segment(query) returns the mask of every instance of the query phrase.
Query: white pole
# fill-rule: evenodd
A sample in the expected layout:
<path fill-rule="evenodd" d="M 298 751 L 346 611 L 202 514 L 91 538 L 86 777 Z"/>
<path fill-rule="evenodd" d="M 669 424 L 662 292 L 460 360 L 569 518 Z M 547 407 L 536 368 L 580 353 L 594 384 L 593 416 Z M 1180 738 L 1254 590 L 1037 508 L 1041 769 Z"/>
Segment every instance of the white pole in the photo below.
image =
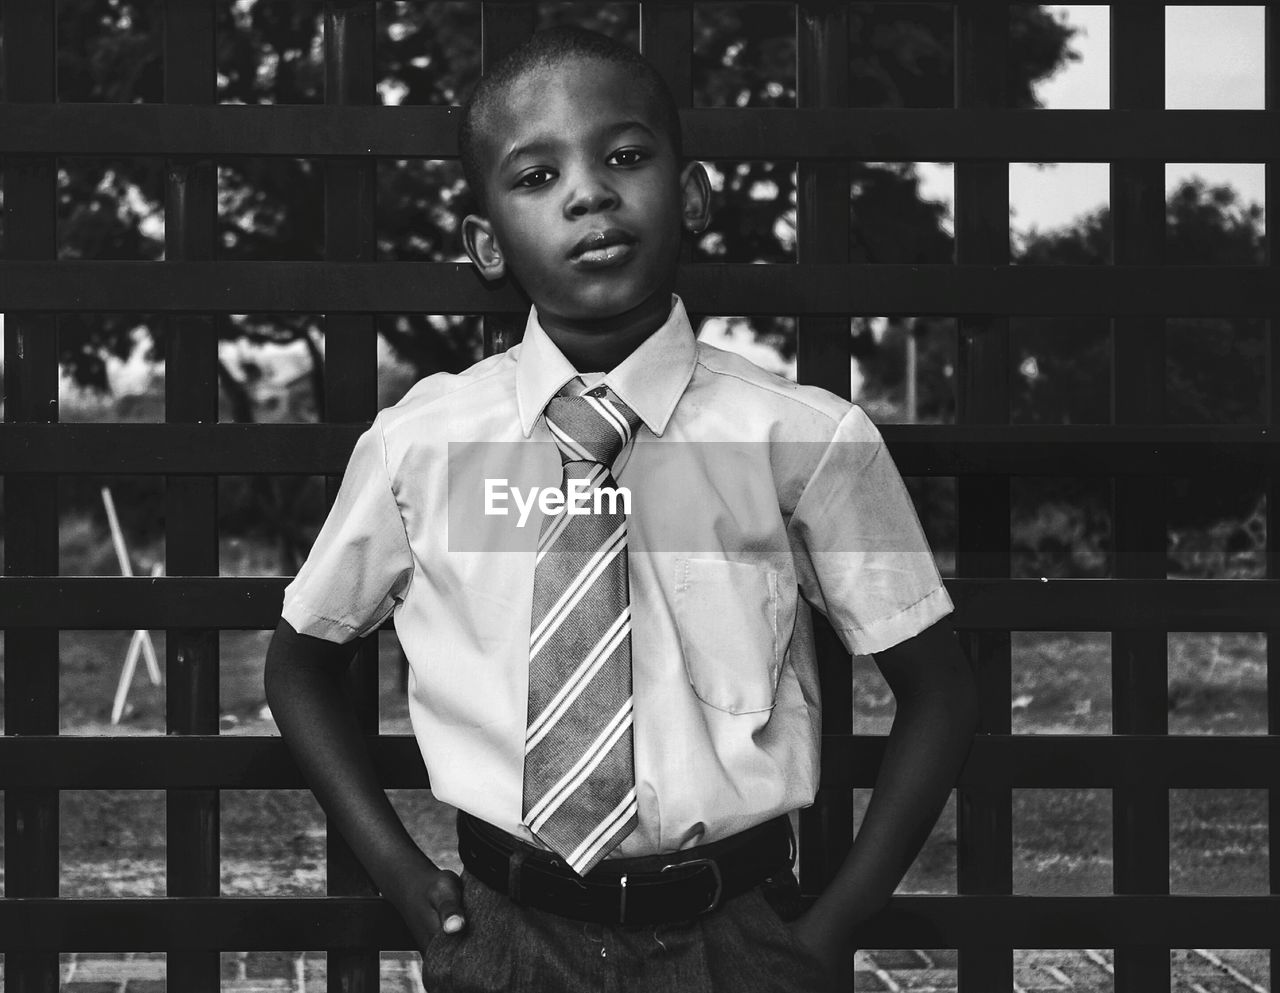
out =
<path fill-rule="evenodd" d="M 121 719 L 140 653 L 145 657 L 149 676 L 153 685 L 161 685 L 161 674 L 155 649 L 149 631 L 137 629 L 133 634 L 114 698 L 110 724 L 117 725 Z M 126 577 L 133 577 L 132 566 L 110 489 L 104 486 L 100 490 L 121 574 Z M 152 577 L 162 575 L 162 565 L 156 562 L 151 570 Z"/>
<path fill-rule="evenodd" d="M 906 322 L 906 368 L 905 372 L 906 386 L 906 423 L 916 423 L 918 416 L 918 365 L 917 342 L 914 332 L 914 320 L 908 318 Z"/>

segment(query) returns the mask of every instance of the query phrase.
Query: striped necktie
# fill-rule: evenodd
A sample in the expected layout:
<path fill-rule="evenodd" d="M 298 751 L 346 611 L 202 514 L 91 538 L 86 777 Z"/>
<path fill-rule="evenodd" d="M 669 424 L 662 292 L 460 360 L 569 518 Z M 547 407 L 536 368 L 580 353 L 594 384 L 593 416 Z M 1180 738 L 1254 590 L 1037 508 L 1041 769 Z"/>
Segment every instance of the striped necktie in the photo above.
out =
<path fill-rule="evenodd" d="M 560 451 L 563 466 L 562 493 L 586 492 L 576 506 L 587 512 L 552 514 L 545 519 L 536 556 L 530 648 L 528 710 L 523 787 L 524 824 L 577 873 L 585 875 L 633 830 L 638 820 L 633 758 L 630 614 L 626 545 L 627 523 L 621 500 L 595 499 L 596 491 L 618 487 L 610 469 L 639 422 L 638 416 L 621 402 L 587 395 L 554 397 L 544 415 Z M 585 481 L 571 489 L 571 480 Z"/>

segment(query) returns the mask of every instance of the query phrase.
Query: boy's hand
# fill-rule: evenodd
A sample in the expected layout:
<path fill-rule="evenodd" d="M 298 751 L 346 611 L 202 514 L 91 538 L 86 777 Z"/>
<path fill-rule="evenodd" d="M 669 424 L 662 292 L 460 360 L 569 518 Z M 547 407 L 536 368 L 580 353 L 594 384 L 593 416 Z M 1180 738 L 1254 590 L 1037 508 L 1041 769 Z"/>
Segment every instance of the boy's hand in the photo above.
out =
<path fill-rule="evenodd" d="M 842 993 L 853 988 L 853 952 L 847 936 L 831 932 L 814 919 L 814 908 L 788 924 L 797 941 L 808 950 L 823 966 L 827 974 L 829 990 Z"/>
<path fill-rule="evenodd" d="M 406 872 L 396 892 L 386 894 L 402 915 L 420 953 L 424 953 L 428 945 L 437 934 L 451 935 L 461 932 L 466 926 L 463 908 L 461 882 L 457 873 L 432 866 L 425 871 Z"/>

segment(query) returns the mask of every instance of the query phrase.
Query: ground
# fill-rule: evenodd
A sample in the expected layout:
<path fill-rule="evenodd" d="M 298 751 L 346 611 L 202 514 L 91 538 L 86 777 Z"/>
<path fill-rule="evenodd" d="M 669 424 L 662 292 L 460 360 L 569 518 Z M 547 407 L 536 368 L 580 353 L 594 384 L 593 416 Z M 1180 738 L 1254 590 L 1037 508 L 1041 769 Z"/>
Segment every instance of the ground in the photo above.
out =
<path fill-rule="evenodd" d="M 159 791 L 65 791 L 61 805 L 62 896 L 164 895 L 164 802 Z M 307 791 L 227 791 L 222 794 L 222 891 L 225 895 L 322 894 L 325 886 L 323 817 Z M 1014 892 L 1029 894 L 1103 894 L 1111 892 L 1110 796 L 1108 790 L 1016 790 L 1014 796 Z M 1171 796 L 1171 890 L 1176 893 L 1254 894 L 1268 892 L 1266 791 L 1260 790 L 1174 790 Z M 1014 635 L 1013 728 L 1015 733 L 1107 733 L 1110 729 L 1109 643 L 1106 634 L 1019 634 Z M 1265 640 L 1258 634 L 1171 634 L 1170 639 L 1170 729 L 1176 733 L 1265 733 Z M 151 686 L 139 666 L 121 725 L 109 724 L 111 705 L 130 632 L 65 632 L 61 639 L 62 734 L 164 734 L 163 687 Z M 262 697 L 261 670 L 267 635 L 259 631 L 222 634 L 222 734 L 276 734 Z M 1247 950 L 1174 950 L 1175 990 L 1187 993 L 1261 993 L 1269 988 L 1266 953 Z M 1018 989 L 1030 993 L 1053 990 L 1111 991 L 1111 951 L 1104 948 L 1072 951 L 1021 950 L 1014 956 Z M 857 990 L 954 990 L 956 957 L 948 950 L 861 952 L 858 959 Z M 63 955 L 63 989 L 69 993 L 147 993 L 165 988 L 163 954 L 127 956 Z M 323 952 L 224 954 L 223 989 L 317 991 L 325 988 Z M 423 791 L 399 790 L 391 798 L 417 840 L 432 857 L 454 867 L 452 812 Z M 955 892 L 954 812 L 949 806 L 900 889 L 904 893 Z M 856 731 L 883 734 L 892 718 L 892 698 L 870 659 L 855 659 Z M 398 657 L 392 636 L 383 634 L 381 645 L 381 729 L 393 733 L 408 732 L 406 705 L 398 684 Z M 383 960 L 383 991 L 419 991 L 416 956 L 388 953 Z M 163 665 L 164 634 L 153 635 Z M 857 792 L 858 810 L 865 804 L 866 791 Z"/>

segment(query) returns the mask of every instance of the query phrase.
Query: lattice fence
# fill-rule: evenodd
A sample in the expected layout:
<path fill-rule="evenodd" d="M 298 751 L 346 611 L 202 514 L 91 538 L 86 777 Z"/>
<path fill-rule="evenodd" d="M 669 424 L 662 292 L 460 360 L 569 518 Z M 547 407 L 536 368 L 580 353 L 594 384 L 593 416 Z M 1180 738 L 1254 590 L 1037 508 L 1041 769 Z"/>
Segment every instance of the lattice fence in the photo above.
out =
<path fill-rule="evenodd" d="M 957 621 L 981 678 L 984 727 L 958 789 L 958 896 L 897 897 L 872 934 L 877 947 L 958 947 L 960 988 L 968 993 L 1013 989 L 1013 948 L 1114 947 L 1118 993 L 1169 989 L 1171 947 L 1272 947 L 1280 930 L 1277 897 L 1169 897 L 1169 789 L 1182 787 L 1269 788 L 1271 822 L 1280 822 L 1280 678 L 1268 680 L 1270 736 L 1194 737 L 1167 735 L 1167 631 L 1267 631 L 1272 674 L 1280 647 L 1280 542 L 1269 543 L 1265 581 L 1166 580 L 1166 476 L 1247 468 L 1267 473 L 1269 534 L 1279 528 L 1280 280 L 1272 226 L 1266 267 L 1163 267 L 1165 161 L 1266 161 L 1268 203 L 1280 202 L 1280 117 L 1276 109 L 1277 16 L 1267 11 L 1268 111 L 1164 111 L 1164 6 L 1132 0 L 1112 5 L 1112 110 L 1006 111 L 1007 4 L 978 0 L 955 2 L 955 108 L 942 110 L 850 110 L 847 4 L 802 2 L 797 9 L 798 109 L 692 109 L 693 4 L 644 0 L 639 35 L 683 104 L 688 153 L 702 159 L 798 159 L 798 265 L 686 264 L 678 288 L 694 312 L 797 315 L 800 379 L 849 394 L 849 315 L 952 315 L 959 322 L 958 424 L 888 426 L 884 432 L 905 475 L 958 477 Z M 80 105 L 55 100 L 55 3 L 3 0 L 6 102 L 0 106 L 7 255 L 0 264 L 0 312 L 5 313 L 5 423 L 0 426 L 7 573 L 0 583 L 0 625 L 5 631 L 5 735 L 0 744 L 0 786 L 5 792 L 5 898 L 0 903 L 0 944 L 10 993 L 56 989 L 59 950 L 165 950 L 171 990 L 217 990 L 220 949 L 327 948 L 330 989 L 376 989 L 380 948 L 408 947 L 407 933 L 339 842 L 330 839 L 327 898 L 232 899 L 219 897 L 219 789 L 300 789 L 302 781 L 279 739 L 218 737 L 218 630 L 274 627 L 285 579 L 218 578 L 217 474 L 325 474 L 333 487 L 356 435 L 376 412 L 375 312 L 485 314 L 488 349 L 507 348 L 522 325 L 523 304 L 511 291 L 491 292 L 463 264 L 374 262 L 374 170 L 377 157 L 454 157 L 456 107 L 377 107 L 371 0 L 330 0 L 325 15 L 325 106 L 215 107 L 214 12 L 211 0 L 168 0 L 166 12 L 164 105 Z M 58 424 L 57 313 L 143 311 L 167 315 L 166 424 Z M 218 425 L 215 315 L 254 311 L 325 313 L 325 424 Z M 59 790 L 163 789 L 167 793 L 167 897 L 110 901 L 59 899 Z M 59 630 L 167 628 L 167 737 L 58 738 Z M 167 160 L 164 263 L 55 262 L 57 155 L 160 155 Z M 215 262 L 217 156 L 312 156 L 325 161 L 325 258 L 318 262 Z M 1268 317 L 1268 426 L 1174 427 L 1163 422 L 1166 316 Z M 1010 315 L 1107 316 L 1113 327 L 1112 425 L 1087 427 L 1010 426 Z M 57 476 L 147 473 L 164 477 L 167 578 L 58 578 Z M 955 161 L 956 265 L 849 265 L 849 161 L 855 161 Z M 1116 896 L 1061 898 L 1012 896 L 1012 789 L 1025 787 L 1112 790 Z M 1035 267 L 1009 265 L 1008 165 L 1012 161 L 1110 161 L 1114 265 Z M 1075 475 L 1113 478 L 1114 579 L 1043 581 L 1010 579 L 1010 476 Z M 1111 631 L 1114 733 L 1108 737 L 1010 735 L 1012 631 Z M 883 739 L 852 735 L 849 662 L 824 635 L 825 743 L 821 802 L 802 817 L 803 886 L 817 892 L 850 844 L 853 788 L 872 785 Z M 493 60 L 534 28 L 533 3 L 483 2 L 483 60 Z M 426 786 L 415 744 L 405 735 L 372 739 L 387 787 Z M 376 654 L 370 648 L 354 664 L 353 685 L 364 726 L 377 731 Z M 1280 880 L 1272 834 L 1270 893 Z"/>

